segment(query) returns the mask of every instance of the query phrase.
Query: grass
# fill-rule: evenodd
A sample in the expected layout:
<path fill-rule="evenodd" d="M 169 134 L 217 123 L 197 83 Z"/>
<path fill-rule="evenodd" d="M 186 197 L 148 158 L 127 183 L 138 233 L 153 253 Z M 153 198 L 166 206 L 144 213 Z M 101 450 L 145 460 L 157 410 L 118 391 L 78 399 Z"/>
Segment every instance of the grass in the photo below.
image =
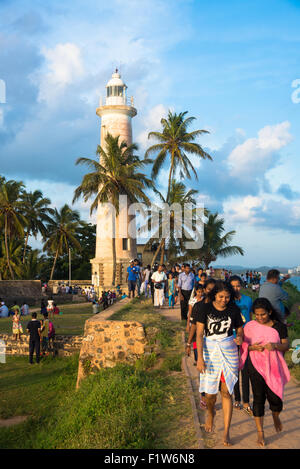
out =
<path fill-rule="evenodd" d="M 91 316 L 93 315 L 91 302 L 90 304 L 64 305 L 60 306 L 60 310 L 64 313 L 61 315 L 55 315 L 54 318 L 50 318 L 54 325 L 56 334 L 61 335 L 82 335 L 83 333 L 85 321 Z M 12 316 L 5 318 L 0 318 L 0 334 L 12 334 Z M 27 323 L 31 319 L 31 315 L 25 317 L 21 315 L 21 320 L 24 333 L 25 332 Z M 38 312 L 38 319 L 43 319 L 42 315 Z"/>
<path fill-rule="evenodd" d="M 6 364 L 1 364 L 0 399 L 0 418 L 7 418 L 19 415 L 26 415 L 30 417 L 24 423 L 6 428 L 0 428 L 0 448 L 110 448 L 114 449 L 147 448 L 185 449 L 198 447 L 186 383 L 186 378 L 181 369 L 182 346 L 181 339 L 182 326 L 180 322 L 172 324 L 154 310 L 149 301 L 136 300 L 131 304 L 127 305 L 114 315 L 114 319 L 141 321 L 154 342 L 160 342 L 160 356 L 153 353 L 144 356 L 133 365 L 120 364 L 111 369 L 104 369 L 85 379 L 77 392 L 75 388 L 78 366 L 78 355 L 67 358 L 47 358 L 38 365 L 29 365 L 27 357 L 8 356 Z"/>

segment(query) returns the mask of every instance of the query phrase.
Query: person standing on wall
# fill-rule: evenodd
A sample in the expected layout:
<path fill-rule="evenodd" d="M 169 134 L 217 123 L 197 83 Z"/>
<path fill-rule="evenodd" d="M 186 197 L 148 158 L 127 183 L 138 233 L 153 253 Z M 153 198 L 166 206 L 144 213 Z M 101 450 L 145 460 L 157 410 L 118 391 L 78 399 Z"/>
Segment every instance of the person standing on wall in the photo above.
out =
<path fill-rule="evenodd" d="M 178 280 L 178 286 L 180 302 L 181 310 L 181 320 L 187 320 L 188 310 L 188 304 L 194 286 L 195 280 L 195 276 L 190 270 L 189 264 L 184 264 L 184 271 L 179 275 Z"/>

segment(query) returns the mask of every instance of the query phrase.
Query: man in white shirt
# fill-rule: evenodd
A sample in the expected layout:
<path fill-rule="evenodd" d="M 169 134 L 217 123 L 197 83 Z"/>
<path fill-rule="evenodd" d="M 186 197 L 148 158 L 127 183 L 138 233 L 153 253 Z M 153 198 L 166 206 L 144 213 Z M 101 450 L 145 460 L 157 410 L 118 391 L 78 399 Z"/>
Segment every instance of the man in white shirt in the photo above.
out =
<path fill-rule="evenodd" d="M 159 264 L 158 270 L 152 274 L 151 280 L 154 284 L 154 306 L 158 306 L 160 309 L 163 305 L 164 303 L 164 292 L 165 282 L 167 281 L 167 277 L 164 271 L 163 270 L 163 266 Z"/>

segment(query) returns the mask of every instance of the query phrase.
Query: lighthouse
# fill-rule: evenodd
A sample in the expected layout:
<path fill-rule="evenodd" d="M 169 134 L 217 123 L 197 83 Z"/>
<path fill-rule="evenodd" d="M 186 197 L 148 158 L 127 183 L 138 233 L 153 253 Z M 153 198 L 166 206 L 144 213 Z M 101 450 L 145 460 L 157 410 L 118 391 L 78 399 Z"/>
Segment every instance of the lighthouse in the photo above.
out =
<path fill-rule="evenodd" d="M 115 234 L 116 260 L 116 283 L 125 287 L 126 273 L 130 260 L 137 257 L 136 239 L 129 236 L 129 226 L 135 223 L 134 215 L 128 215 L 128 207 L 126 203 L 121 206 L 119 216 L 114 216 L 111 210 L 107 205 L 99 204 L 97 211 L 96 244 L 95 258 L 91 259 L 92 269 L 92 283 L 97 287 L 99 291 L 112 287 L 113 271 L 113 247 L 112 238 L 114 232 Z M 105 138 L 108 133 L 115 137 L 119 135 L 119 144 L 124 140 L 128 146 L 132 144 L 132 118 L 137 114 L 137 110 L 133 107 L 133 98 L 127 99 L 127 87 L 120 75 L 118 69 L 112 75 L 106 86 L 106 90 L 105 105 L 100 98 L 100 106 L 96 109 L 96 113 L 101 119 L 100 142 L 101 147 L 105 150 Z M 132 227 L 130 231 L 132 234 Z"/>

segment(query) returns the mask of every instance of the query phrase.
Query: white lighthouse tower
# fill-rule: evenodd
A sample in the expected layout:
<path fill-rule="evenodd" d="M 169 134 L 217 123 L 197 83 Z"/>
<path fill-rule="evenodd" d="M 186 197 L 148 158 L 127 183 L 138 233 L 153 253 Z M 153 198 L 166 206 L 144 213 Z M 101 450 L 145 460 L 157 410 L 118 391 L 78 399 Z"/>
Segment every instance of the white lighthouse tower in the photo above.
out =
<path fill-rule="evenodd" d="M 105 206 L 99 204 L 97 214 L 97 224 L 96 249 L 95 258 L 91 260 L 92 268 L 92 281 L 101 290 L 112 287 L 113 267 L 113 245 L 112 241 L 113 225 L 115 222 L 116 266 L 116 284 L 124 285 L 126 278 L 126 271 L 130 260 L 136 258 L 137 254 L 136 243 L 136 239 L 129 236 L 128 229 L 133 217 L 127 215 L 127 207 L 124 207 L 120 212 L 119 216 L 114 219 L 109 215 L 109 209 Z M 101 119 L 101 127 L 100 144 L 105 150 L 105 138 L 108 132 L 115 137 L 120 135 L 119 142 L 126 141 L 127 145 L 132 144 L 132 127 L 131 120 L 138 113 L 133 106 L 133 97 L 128 104 L 126 92 L 127 87 L 116 69 L 106 86 L 106 94 L 105 105 L 100 99 L 100 106 L 96 109 L 96 113 Z M 124 219 L 128 222 L 124 224 Z M 119 221 L 122 220 L 123 224 Z"/>

